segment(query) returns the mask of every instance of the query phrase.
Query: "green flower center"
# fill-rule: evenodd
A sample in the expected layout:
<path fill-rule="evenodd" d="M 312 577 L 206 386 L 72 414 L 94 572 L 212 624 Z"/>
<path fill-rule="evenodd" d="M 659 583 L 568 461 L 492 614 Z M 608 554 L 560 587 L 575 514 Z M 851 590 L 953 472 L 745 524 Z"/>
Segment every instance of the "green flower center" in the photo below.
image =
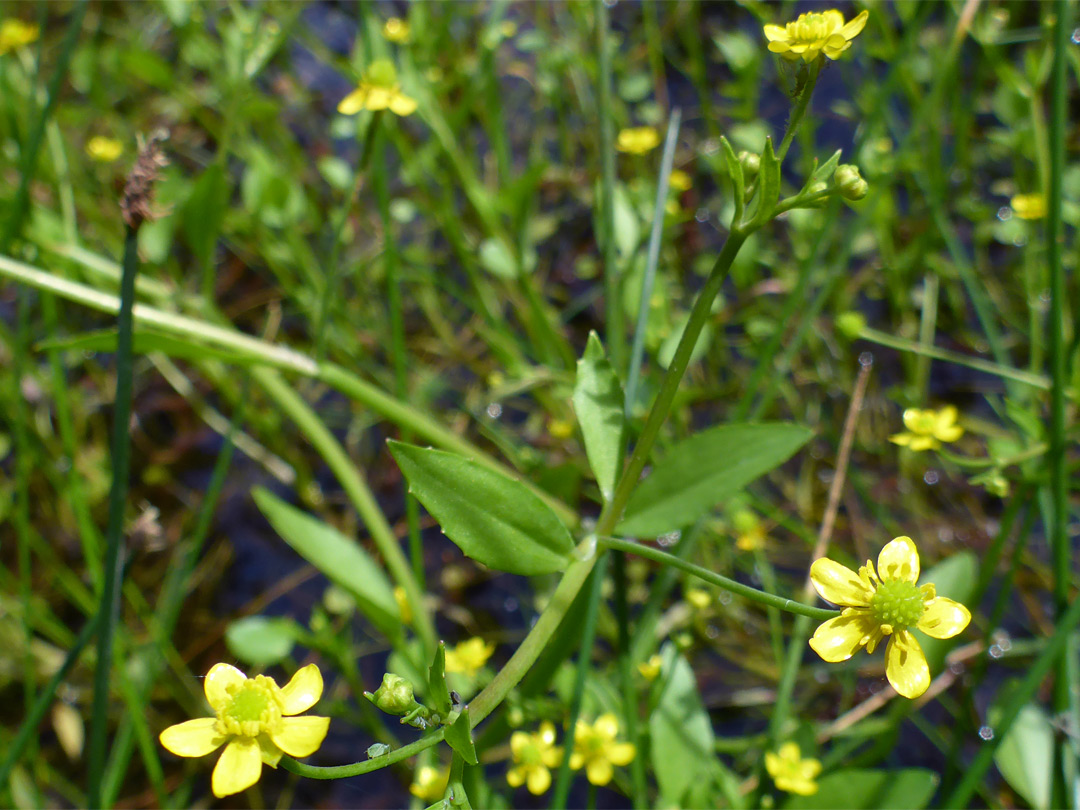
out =
<path fill-rule="evenodd" d="M 232 701 L 227 710 L 228 715 L 239 722 L 258 721 L 269 704 L 268 696 L 261 689 L 248 687 L 240 689 L 233 697 Z"/>
<path fill-rule="evenodd" d="M 923 596 L 916 584 L 902 580 L 885 580 L 877 587 L 870 605 L 872 615 L 879 624 L 891 626 L 895 629 L 902 629 L 915 625 L 922 616 L 925 610 Z"/>
<path fill-rule="evenodd" d="M 229 688 L 230 702 L 219 715 L 218 719 L 222 731 L 227 734 L 249 737 L 255 737 L 265 731 L 269 731 L 279 723 L 281 718 L 281 702 L 270 686 L 271 681 L 261 675 Z"/>

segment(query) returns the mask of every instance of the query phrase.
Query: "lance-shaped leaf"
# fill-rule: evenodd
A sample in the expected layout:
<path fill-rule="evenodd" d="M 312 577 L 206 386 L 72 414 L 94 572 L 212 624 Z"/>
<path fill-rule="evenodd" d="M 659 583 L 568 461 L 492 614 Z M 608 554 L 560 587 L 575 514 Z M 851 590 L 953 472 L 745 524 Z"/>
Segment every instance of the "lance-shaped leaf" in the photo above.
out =
<path fill-rule="evenodd" d="M 478 761 L 472 736 L 468 707 L 465 706 L 456 720 L 445 729 L 445 739 L 449 746 L 469 765 L 476 765 Z"/>
<path fill-rule="evenodd" d="M 690 437 L 672 447 L 667 456 L 635 490 L 628 503 L 624 517 L 615 530 L 622 535 L 655 536 L 685 527 L 762 475 L 786 461 L 813 435 L 811 431 L 798 425 L 779 423 L 721 425 Z"/>
<path fill-rule="evenodd" d="M 573 401 L 575 410 L 582 432 L 587 456 L 605 502 L 611 499 L 618 472 L 625 429 L 623 392 L 616 374 L 606 356 L 600 338 L 591 331 L 584 354 L 578 362 Z"/>
<path fill-rule="evenodd" d="M 523 484 L 478 463 L 452 453 L 391 441 L 388 446 L 409 484 L 409 489 L 441 526 L 445 534 L 469 557 L 493 569 L 524 575 L 534 575 L 561 571 L 569 565 L 574 544 L 571 536 L 554 511 Z"/>
<path fill-rule="evenodd" d="M 775 154 L 770 137 L 766 139 L 766 145 L 761 155 L 758 179 L 759 186 L 757 194 L 758 204 L 750 228 L 752 230 L 762 226 L 770 219 L 779 197 L 781 176 L 781 165 Z"/>
<path fill-rule="evenodd" d="M 445 675 L 445 643 L 441 640 L 438 644 L 433 662 L 429 668 L 428 677 L 429 689 L 429 701 L 434 709 L 445 719 L 451 710 L 451 698 Z"/>
<path fill-rule="evenodd" d="M 735 225 L 741 224 L 746 191 L 743 168 L 729 141 L 722 135 L 720 140 L 728 170 L 732 181 L 735 209 L 732 221 Z"/>

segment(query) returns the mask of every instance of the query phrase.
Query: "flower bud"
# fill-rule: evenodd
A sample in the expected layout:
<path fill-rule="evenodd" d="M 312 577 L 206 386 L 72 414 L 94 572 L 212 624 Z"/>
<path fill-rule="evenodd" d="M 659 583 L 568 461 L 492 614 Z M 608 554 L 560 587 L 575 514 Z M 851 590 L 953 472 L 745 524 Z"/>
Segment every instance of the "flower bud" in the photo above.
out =
<path fill-rule="evenodd" d="M 862 199 L 868 192 L 868 184 L 861 176 L 857 166 L 850 164 L 843 164 L 837 167 L 833 177 L 834 184 L 844 198 L 852 201 Z"/>
<path fill-rule="evenodd" d="M 866 318 L 859 312 L 850 311 L 840 314 L 836 319 L 835 324 L 837 329 L 843 336 L 849 340 L 853 340 L 858 339 L 866 325 Z"/>
<path fill-rule="evenodd" d="M 736 156 L 743 169 L 744 176 L 747 180 L 757 175 L 760 168 L 760 157 L 756 154 L 743 150 Z"/>
<path fill-rule="evenodd" d="M 404 715 L 416 708 L 419 704 L 415 701 L 413 687 L 409 681 L 393 673 L 385 673 L 382 683 L 374 693 L 364 692 L 364 696 L 384 712 L 394 715 Z"/>

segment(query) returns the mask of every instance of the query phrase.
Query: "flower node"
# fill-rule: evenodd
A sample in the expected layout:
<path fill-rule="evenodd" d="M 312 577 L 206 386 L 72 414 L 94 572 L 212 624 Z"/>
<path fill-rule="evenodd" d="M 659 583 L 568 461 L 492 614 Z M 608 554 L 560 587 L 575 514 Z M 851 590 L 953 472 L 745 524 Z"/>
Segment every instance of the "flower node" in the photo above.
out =
<path fill-rule="evenodd" d="M 890 625 L 896 629 L 906 628 L 916 625 L 925 611 L 925 606 L 921 592 L 913 583 L 903 580 L 886 580 L 879 585 L 871 601 L 871 611 L 875 619 L 882 625 Z"/>

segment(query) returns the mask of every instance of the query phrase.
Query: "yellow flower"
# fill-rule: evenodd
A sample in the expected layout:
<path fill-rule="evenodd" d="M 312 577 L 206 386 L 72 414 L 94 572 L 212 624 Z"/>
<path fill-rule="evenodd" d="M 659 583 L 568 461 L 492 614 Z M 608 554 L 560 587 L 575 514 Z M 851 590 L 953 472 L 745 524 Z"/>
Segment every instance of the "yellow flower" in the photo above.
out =
<path fill-rule="evenodd" d="M 906 409 L 903 414 L 903 422 L 908 431 L 891 436 L 889 440 L 898 445 L 908 447 L 914 451 L 940 448 L 942 442 L 954 442 L 962 436 L 963 428 L 956 424 L 958 413 L 954 406 L 947 406 L 939 410 Z"/>
<path fill-rule="evenodd" d="M 835 60 L 850 47 L 850 42 L 862 31 L 868 17 L 868 11 L 864 10 L 849 22 L 845 24 L 842 13 L 836 10 L 830 10 L 820 13 L 812 12 L 801 14 L 796 21 L 787 23 L 785 27 L 769 24 L 764 26 L 764 34 L 769 41 L 768 50 L 780 54 L 786 59 L 795 61 L 800 58 L 809 63 L 817 59 L 822 52 L 830 59 Z"/>
<path fill-rule="evenodd" d="M 95 160 L 102 162 L 112 162 L 119 158 L 123 151 L 123 145 L 119 140 L 102 136 L 94 136 L 85 144 L 85 150 L 88 156 Z"/>
<path fill-rule="evenodd" d="M 415 100 L 401 92 L 393 63 L 388 60 L 376 60 L 369 67 L 364 79 L 355 90 L 343 98 L 337 106 L 338 112 L 345 115 L 352 115 L 364 110 L 376 111 L 389 109 L 398 116 L 408 116 L 416 110 L 418 104 Z"/>
<path fill-rule="evenodd" d="M 399 44 L 404 44 L 408 42 L 410 38 L 410 27 L 408 22 L 398 17 L 391 17 L 386 22 L 382 30 L 383 37 L 387 40 Z"/>
<path fill-rule="evenodd" d="M 876 573 L 871 560 L 856 573 L 828 558 L 817 559 L 811 567 L 810 576 L 815 588 L 824 599 L 845 608 L 841 616 L 828 620 L 819 626 L 809 644 L 827 662 L 847 661 L 863 645 L 871 654 L 884 637 L 889 637 L 886 655 L 886 676 L 899 695 L 913 699 L 923 694 L 931 681 L 925 654 L 910 629 L 914 627 L 932 637 L 944 639 L 957 635 L 969 624 L 971 615 L 964 605 L 944 597 L 938 597 L 933 584 L 916 585 L 920 571 L 919 551 L 910 537 L 902 536 L 894 539 L 880 551 Z"/>
<path fill-rule="evenodd" d="M 504 20 L 499 27 L 499 33 L 505 38 L 512 38 L 518 32 L 518 26 L 513 20 Z"/>
<path fill-rule="evenodd" d="M 550 768 L 559 766 L 562 762 L 563 750 L 555 746 L 556 732 L 553 724 L 547 721 L 542 723 L 537 733 L 531 734 L 519 730 L 512 734 L 510 742 L 512 757 L 514 764 L 507 772 L 507 781 L 510 786 L 515 788 L 525 784 L 531 794 L 540 795 L 547 791 L 551 784 Z"/>
<path fill-rule="evenodd" d="M 463 673 L 471 678 L 483 667 L 494 651 L 495 645 L 480 638 L 475 637 L 446 650 L 445 667 L 445 673 Z"/>
<path fill-rule="evenodd" d="M 549 422 L 548 429 L 551 436 L 558 439 L 566 439 L 573 435 L 574 429 L 573 423 L 564 419 L 553 418 Z"/>
<path fill-rule="evenodd" d="M 745 551 L 754 551 L 764 548 L 765 542 L 765 531 L 758 517 L 752 512 L 748 510 L 740 510 L 734 515 L 733 522 L 736 533 L 736 548 Z"/>
<path fill-rule="evenodd" d="M 662 659 L 660 655 L 655 654 L 646 661 L 638 663 L 637 668 L 640 674 L 649 682 L 654 681 L 660 673 L 662 665 Z"/>
<path fill-rule="evenodd" d="M 697 588 L 690 588 L 685 591 L 685 599 L 692 607 L 700 611 L 707 609 L 713 600 L 710 595 L 706 590 Z"/>
<path fill-rule="evenodd" d="M 18 19 L 10 18 L 0 23 L 0 56 L 15 49 L 34 42 L 39 38 L 40 29 L 36 23 L 26 23 Z"/>
<path fill-rule="evenodd" d="M 312 707 L 322 695 L 323 682 L 320 670 L 313 663 L 298 670 L 286 686 L 281 689 L 272 678 L 260 675 L 250 679 L 232 665 L 218 663 L 210 670 L 204 681 L 205 696 L 217 716 L 196 719 L 168 727 L 160 735 L 161 744 L 172 753 L 184 757 L 204 757 L 225 743 L 225 748 L 213 772 L 212 791 L 219 798 L 242 791 L 258 782 L 263 763 L 276 768 L 281 756 L 306 757 L 317 751 L 327 733 L 330 718 L 313 716 L 293 717 Z"/>
<path fill-rule="evenodd" d="M 688 173 L 679 169 L 671 170 L 669 177 L 669 185 L 671 189 L 681 192 L 692 188 L 692 179 Z"/>
<path fill-rule="evenodd" d="M 623 766 L 629 764 L 636 756 L 636 746 L 631 743 L 615 743 L 619 730 L 618 720 L 613 713 L 607 713 L 600 716 L 591 727 L 587 722 L 579 720 L 575 727 L 574 750 L 570 760 L 570 767 L 575 770 L 585 767 L 588 780 L 593 785 L 602 786 L 610 782 L 613 776 L 613 766 Z"/>
<path fill-rule="evenodd" d="M 1043 194 L 1037 192 L 1026 194 L 1019 194 L 1012 197 L 1010 201 L 1012 210 L 1020 219 L 1033 220 L 1044 218 L 1047 212 L 1046 198 Z"/>
<path fill-rule="evenodd" d="M 778 789 L 805 796 L 814 795 L 818 790 L 818 785 L 814 780 L 821 770 L 821 762 L 812 758 L 802 759 L 799 746 L 793 742 L 787 742 L 782 745 L 777 752 L 765 752 L 765 767 Z"/>
<path fill-rule="evenodd" d="M 620 151 L 635 154 L 644 154 L 657 147 L 661 141 L 655 128 L 647 126 L 623 129 L 618 133 L 616 147 Z"/>
<path fill-rule="evenodd" d="M 413 617 L 411 607 L 404 587 L 396 585 L 393 589 L 393 596 L 398 607 L 402 622 L 405 624 L 411 624 Z"/>
<path fill-rule="evenodd" d="M 416 773 L 409 789 L 411 794 L 428 803 L 433 803 L 442 799 L 447 787 L 449 776 L 449 768 L 436 768 L 425 764 Z"/>

